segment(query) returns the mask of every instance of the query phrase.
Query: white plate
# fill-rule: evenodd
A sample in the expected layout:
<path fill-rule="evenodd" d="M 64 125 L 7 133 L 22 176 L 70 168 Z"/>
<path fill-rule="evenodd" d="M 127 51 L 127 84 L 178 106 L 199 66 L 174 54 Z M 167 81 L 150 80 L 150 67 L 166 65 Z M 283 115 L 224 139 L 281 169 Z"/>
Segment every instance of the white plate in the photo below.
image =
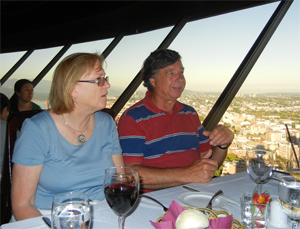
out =
<path fill-rule="evenodd" d="M 182 203 L 189 206 L 196 207 L 206 207 L 210 199 L 214 194 L 215 193 L 210 193 L 202 192 L 196 193 L 187 192 L 189 193 L 184 193 L 178 196 L 178 200 Z M 216 208 L 220 208 L 223 207 L 227 205 L 227 200 L 221 196 L 219 196 L 213 201 L 212 206 L 212 207 Z"/>

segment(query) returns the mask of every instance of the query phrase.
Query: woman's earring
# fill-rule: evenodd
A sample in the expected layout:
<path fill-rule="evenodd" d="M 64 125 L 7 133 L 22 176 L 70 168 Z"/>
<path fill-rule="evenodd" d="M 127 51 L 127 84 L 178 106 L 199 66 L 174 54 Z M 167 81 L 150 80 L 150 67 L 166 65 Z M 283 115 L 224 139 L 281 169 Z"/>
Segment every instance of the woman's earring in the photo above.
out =
<path fill-rule="evenodd" d="M 73 97 L 77 98 L 79 96 L 76 95 Z"/>

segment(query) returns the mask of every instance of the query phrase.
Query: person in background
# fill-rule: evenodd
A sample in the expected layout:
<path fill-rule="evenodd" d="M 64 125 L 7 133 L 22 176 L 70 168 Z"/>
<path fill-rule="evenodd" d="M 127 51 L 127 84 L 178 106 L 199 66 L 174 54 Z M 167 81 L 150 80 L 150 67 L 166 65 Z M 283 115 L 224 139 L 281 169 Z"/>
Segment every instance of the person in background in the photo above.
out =
<path fill-rule="evenodd" d="M 222 165 L 227 153 L 227 149 L 233 140 L 234 135 L 227 127 L 220 125 L 216 126 L 211 132 L 205 131 L 201 123 L 198 115 L 194 108 L 177 101 L 184 89 L 186 84 L 186 80 L 184 76 L 184 68 L 179 53 L 172 50 L 155 50 L 145 61 L 143 67 L 143 81 L 148 90 L 144 99 L 134 105 L 124 112 L 119 121 L 118 128 L 125 165 L 137 169 L 139 173 L 141 182 L 141 187 L 145 189 L 160 189 L 193 182 L 198 183 L 205 183 L 210 181 L 214 175 L 216 170 Z"/>
<path fill-rule="evenodd" d="M 34 96 L 34 91 L 32 82 L 26 79 L 20 79 L 15 83 L 14 88 L 14 94 L 10 99 L 11 108 L 10 109 L 10 113 L 32 110 L 41 110 L 41 107 L 37 104 L 33 102 L 32 103 L 33 94 Z"/>
<path fill-rule="evenodd" d="M 5 147 L 6 135 L 6 129 L 7 119 L 9 112 L 9 100 L 7 96 L 1 93 L 0 92 L 1 99 L 0 108 L 1 106 L 0 121 L 0 125 L 1 129 L 0 136 L 1 143 L 0 148 L 0 179 L 1 177 L 3 165 L 3 160 Z"/>
<path fill-rule="evenodd" d="M 76 53 L 68 56 L 60 62 L 54 72 L 49 98 L 51 109 L 43 111 L 24 121 L 20 137 L 16 142 L 12 160 L 14 164 L 12 174 L 12 188 L 11 195 L 13 216 L 18 220 L 39 216 L 46 210 L 50 210 L 53 197 L 58 194 L 70 191 L 79 191 L 87 194 L 91 200 L 104 200 L 103 183 L 106 168 L 114 166 L 124 166 L 121 148 L 119 142 L 119 138 L 115 122 L 110 115 L 101 111 L 106 105 L 109 86 L 108 79 L 102 66 L 104 60 L 102 55 L 86 53 Z"/>

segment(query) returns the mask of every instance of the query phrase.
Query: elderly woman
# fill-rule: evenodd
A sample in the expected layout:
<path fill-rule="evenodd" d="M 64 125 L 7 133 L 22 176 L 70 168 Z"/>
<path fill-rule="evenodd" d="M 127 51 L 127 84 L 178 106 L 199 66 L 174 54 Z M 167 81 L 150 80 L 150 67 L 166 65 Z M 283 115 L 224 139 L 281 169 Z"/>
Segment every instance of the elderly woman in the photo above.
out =
<path fill-rule="evenodd" d="M 18 220 L 39 216 L 43 209 L 50 210 L 53 197 L 57 194 L 69 191 L 78 191 L 86 193 L 91 200 L 104 200 L 103 187 L 104 171 L 107 167 L 116 166 L 124 166 L 116 125 L 111 116 L 101 111 L 106 105 L 107 90 L 110 86 L 102 66 L 103 57 L 96 54 L 76 53 L 65 58 L 57 67 L 54 73 L 50 95 L 51 109 L 44 111 L 25 121 L 22 127 L 21 135 L 16 144 L 13 156 L 12 191 L 12 205 L 14 217 Z"/>
<path fill-rule="evenodd" d="M 30 110 L 41 110 L 41 107 L 37 104 L 33 102 L 32 103 L 32 99 L 34 94 L 33 86 L 32 82 L 26 79 L 20 79 L 15 83 L 14 88 L 14 94 L 10 99 L 11 108 L 10 109 L 10 113 L 25 111 Z"/>

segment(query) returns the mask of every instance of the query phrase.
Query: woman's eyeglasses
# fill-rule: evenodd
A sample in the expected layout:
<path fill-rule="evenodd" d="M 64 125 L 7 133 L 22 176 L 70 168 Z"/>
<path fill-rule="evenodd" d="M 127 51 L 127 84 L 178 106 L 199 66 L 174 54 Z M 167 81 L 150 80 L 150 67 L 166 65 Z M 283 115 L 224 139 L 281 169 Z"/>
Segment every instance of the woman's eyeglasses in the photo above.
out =
<path fill-rule="evenodd" d="M 100 77 L 95 80 L 80 80 L 76 82 L 80 82 L 93 83 L 97 83 L 99 87 L 100 86 L 104 86 L 105 82 L 109 82 L 109 77 L 107 76 L 105 77 Z"/>

